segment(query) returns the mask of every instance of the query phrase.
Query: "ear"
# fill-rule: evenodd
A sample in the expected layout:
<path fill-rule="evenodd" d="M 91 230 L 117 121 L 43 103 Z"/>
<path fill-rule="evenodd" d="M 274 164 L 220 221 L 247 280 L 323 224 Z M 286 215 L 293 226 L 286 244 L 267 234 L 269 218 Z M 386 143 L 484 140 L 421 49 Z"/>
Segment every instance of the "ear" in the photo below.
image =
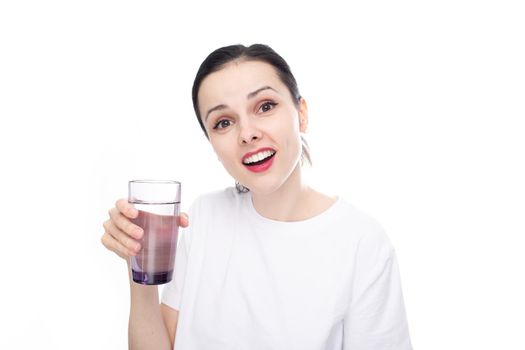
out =
<path fill-rule="evenodd" d="M 308 125 L 308 113 L 307 104 L 304 98 L 301 97 L 299 104 L 298 110 L 299 114 L 299 121 L 300 131 L 301 133 L 305 133 L 307 129 Z"/>

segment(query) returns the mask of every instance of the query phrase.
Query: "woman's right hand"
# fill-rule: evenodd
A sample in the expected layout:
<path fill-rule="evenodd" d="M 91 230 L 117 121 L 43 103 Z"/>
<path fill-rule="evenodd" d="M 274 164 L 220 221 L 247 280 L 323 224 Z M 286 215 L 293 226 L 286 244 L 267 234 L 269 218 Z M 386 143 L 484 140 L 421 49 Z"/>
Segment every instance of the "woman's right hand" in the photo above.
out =
<path fill-rule="evenodd" d="M 103 223 L 104 233 L 101 238 L 101 242 L 107 249 L 112 251 L 127 261 L 130 256 L 134 256 L 141 250 L 140 240 L 144 234 L 143 229 L 133 223 L 130 219 L 135 219 L 138 215 L 138 210 L 133 207 L 126 199 L 119 199 L 116 203 L 114 208 L 109 209 L 109 219 Z M 188 226 L 188 216 L 182 212 L 178 222 L 180 226 L 184 228 Z"/>
<path fill-rule="evenodd" d="M 141 247 L 139 241 L 143 235 L 143 229 L 133 223 L 130 219 L 135 219 L 138 215 L 138 210 L 133 207 L 126 199 L 120 199 L 116 202 L 115 206 L 108 211 L 109 219 L 103 223 L 104 233 L 101 238 L 101 242 L 107 249 L 112 251 L 121 257 L 127 260 L 131 256 L 135 256 Z"/>

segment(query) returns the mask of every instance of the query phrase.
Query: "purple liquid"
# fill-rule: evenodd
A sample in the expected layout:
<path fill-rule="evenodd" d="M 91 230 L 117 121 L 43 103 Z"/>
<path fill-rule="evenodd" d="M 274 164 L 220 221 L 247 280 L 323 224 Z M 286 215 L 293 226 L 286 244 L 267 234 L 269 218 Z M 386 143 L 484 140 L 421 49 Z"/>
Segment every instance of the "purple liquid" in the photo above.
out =
<path fill-rule="evenodd" d="M 164 284 L 172 280 L 173 270 L 166 272 L 157 272 L 153 273 L 141 272 L 132 270 L 133 281 L 141 284 L 152 285 Z"/>
<path fill-rule="evenodd" d="M 141 284 L 152 285 L 162 284 L 171 281 L 173 273 L 176 251 L 178 232 L 178 225 L 177 221 L 178 211 L 178 203 L 166 204 L 140 204 L 134 203 L 134 207 L 140 211 L 138 217 L 131 220 L 137 225 L 144 229 L 144 235 L 140 242 L 142 247 L 135 257 L 131 257 L 132 276 L 134 281 Z M 174 213 L 170 215 L 162 215 L 150 213 L 154 208 L 156 212 L 169 213 Z"/>

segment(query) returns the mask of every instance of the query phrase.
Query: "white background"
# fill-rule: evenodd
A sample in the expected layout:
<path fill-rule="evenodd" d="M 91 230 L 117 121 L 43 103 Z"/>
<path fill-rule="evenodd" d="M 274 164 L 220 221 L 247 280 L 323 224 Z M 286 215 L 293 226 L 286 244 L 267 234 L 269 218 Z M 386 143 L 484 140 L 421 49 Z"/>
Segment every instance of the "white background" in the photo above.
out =
<path fill-rule="evenodd" d="M 101 246 L 102 224 L 115 200 L 127 195 L 127 181 L 136 178 L 168 178 L 183 182 L 183 211 L 198 194 L 233 185 L 199 128 L 192 109 L 190 91 L 195 72 L 204 57 L 216 47 L 234 43 L 267 43 L 287 59 L 310 106 L 310 129 L 307 135 L 315 165 L 307 173 L 313 186 L 329 194 L 339 195 L 381 221 L 397 250 L 414 349 L 524 349 L 525 309 L 524 295 L 525 175 L 525 13 L 520 1 L 373 1 L 351 2 L 262 1 L 256 3 L 241 1 L 186 2 L 105 0 L 101 1 L 3 1 L 0 6 L 0 132 L 1 160 L 0 349 L 126 349 L 129 298 L 125 263 Z"/>

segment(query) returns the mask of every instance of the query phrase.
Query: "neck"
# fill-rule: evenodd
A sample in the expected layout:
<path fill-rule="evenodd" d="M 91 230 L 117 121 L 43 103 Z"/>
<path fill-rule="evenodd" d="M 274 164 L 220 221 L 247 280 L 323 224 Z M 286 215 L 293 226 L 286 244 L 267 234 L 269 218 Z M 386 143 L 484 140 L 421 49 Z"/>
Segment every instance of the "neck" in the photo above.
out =
<path fill-rule="evenodd" d="M 312 211 L 312 196 L 314 191 L 302 181 L 301 165 L 298 165 L 284 184 L 280 186 L 277 190 L 271 193 L 267 194 L 256 193 L 252 192 L 252 198 L 254 207 L 259 214 L 269 219 L 280 221 L 297 221 L 307 219 Z"/>

